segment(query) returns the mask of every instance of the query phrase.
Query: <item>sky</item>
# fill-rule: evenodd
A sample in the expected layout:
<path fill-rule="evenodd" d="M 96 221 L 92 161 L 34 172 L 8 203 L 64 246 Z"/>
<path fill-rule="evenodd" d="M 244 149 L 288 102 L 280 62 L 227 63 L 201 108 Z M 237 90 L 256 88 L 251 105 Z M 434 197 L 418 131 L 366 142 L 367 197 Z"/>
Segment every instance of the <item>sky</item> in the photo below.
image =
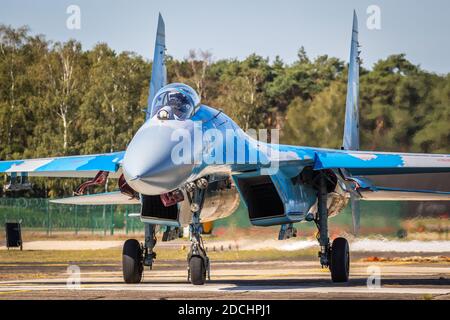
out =
<path fill-rule="evenodd" d="M 89 49 L 99 42 L 105 42 L 116 51 L 133 51 L 148 59 L 152 59 L 158 12 L 163 15 L 166 25 L 166 41 L 168 53 L 178 59 L 186 57 L 190 49 L 210 50 L 215 60 L 226 58 L 244 58 L 253 52 L 273 60 L 278 54 L 287 64 L 297 60 L 298 49 L 303 45 L 310 57 L 326 54 L 348 61 L 353 10 L 357 12 L 359 19 L 361 54 L 365 68 L 371 69 L 375 62 L 392 54 L 405 53 L 409 60 L 427 70 L 442 74 L 450 73 L 450 1 L 446 0 L 313 0 L 176 0 L 0 0 L 0 23 L 15 26 L 29 25 L 33 34 L 44 34 L 48 40 L 65 41 L 72 38 L 81 42 L 84 49 Z M 70 15 L 66 11 L 71 4 L 80 7 L 80 29 L 70 29 L 65 25 Z M 379 19 L 375 20 L 373 12 L 367 13 L 368 8 L 373 5 L 379 8 Z M 374 29 L 374 22 L 379 21 L 379 29 Z"/>

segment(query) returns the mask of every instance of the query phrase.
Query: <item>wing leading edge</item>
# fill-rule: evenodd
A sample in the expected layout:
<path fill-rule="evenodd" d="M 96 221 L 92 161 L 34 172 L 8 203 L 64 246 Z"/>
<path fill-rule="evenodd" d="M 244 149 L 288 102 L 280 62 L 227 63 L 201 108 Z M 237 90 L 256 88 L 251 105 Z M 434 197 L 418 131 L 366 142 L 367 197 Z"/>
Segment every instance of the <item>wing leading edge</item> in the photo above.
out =
<path fill-rule="evenodd" d="M 437 201 L 450 201 L 450 192 L 444 191 L 426 190 L 411 188 L 395 188 L 380 186 L 370 181 L 370 176 L 385 176 L 403 174 L 414 174 L 445 173 L 450 172 L 450 155 L 440 154 L 397 153 L 326 149 L 295 146 L 283 146 L 283 149 L 289 150 L 289 154 L 296 155 L 289 158 L 278 158 L 279 166 L 285 171 L 290 168 L 293 173 L 306 166 L 312 165 L 315 170 L 332 170 L 340 173 L 346 179 L 356 182 L 356 188 L 362 200 Z"/>
<path fill-rule="evenodd" d="M 43 158 L 20 160 L 0 161 L 0 173 L 26 173 L 30 176 L 55 177 L 80 178 L 92 178 L 100 171 L 110 171 L 110 177 L 117 178 L 120 176 L 119 168 L 124 155 L 124 151 L 112 153 L 91 155 L 70 156 L 64 157 Z"/>
<path fill-rule="evenodd" d="M 373 175 L 417 173 L 450 172 L 450 155 L 440 154 L 425 154 L 403 153 L 370 152 L 364 151 L 352 151 L 336 150 L 334 151 L 316 151 L 314 168 L 315 170 L 332 169 L 347 169 L 353 175 Z"/>

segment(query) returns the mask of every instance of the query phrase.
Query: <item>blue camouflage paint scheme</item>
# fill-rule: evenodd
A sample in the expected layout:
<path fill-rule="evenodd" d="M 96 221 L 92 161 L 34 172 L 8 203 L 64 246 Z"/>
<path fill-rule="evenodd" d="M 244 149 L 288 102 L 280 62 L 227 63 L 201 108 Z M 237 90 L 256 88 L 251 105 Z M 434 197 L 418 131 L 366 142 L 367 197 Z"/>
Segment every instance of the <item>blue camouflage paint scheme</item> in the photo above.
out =
<path fill-rule="evenodd" d="M 314 170 L 317 170 L 333 168 L 390 168 L 403 167 L 404 163 L 401 155 L 397 154 L 380 154 L 368 152 L 366 153 L 361 153 L 362 156 L 367 155 L 374 155 L 373 159 L 364 160 L 355 156 L 360 153 L 336 152 L 317 152 L 316 154 Z"/>
<path fill-rule="evenodd" d="M 24 160 L 13 160 L 9 161 L 0 161 L 0 172 L 5 172 L 9 169 L 14 165 L 19 165 L 24 163 L 26 161 Z"/>
<path fill-rule="evenodd" d="M 314 168 L 315 170 L 344 168 L 354 175 L 404 174 L 415 173 L 450 172 L 450 155 L 424 154 L 390 153 L 381 153 L 366 151 L 353 151 L 349 152 L 336 150 L 326 152 L 320 151 L 316 152 Z M 413 163 L 407 163 L 410 158 L 414 158 Z M 439 167 L 436 161 L 439 161 Z"/>
<path fill-rule="evenodd" d="M 305 183 L 299 183 L 297 177 L 306 166 L 314 169 L 331 171 L 336 175 L 343 192 L 354 196 L 358 188 L 374 192 L 381 191 L 390 191 L 385 188 L 374 186 L 370 180 L 359 176 L 365 175 L 422 172 L 450 172 L 450 155 L 440 155 L 351 151 L 359 148 L 358 101 L 359 75 L 357 18 L 354 12 L 345 121 L 343 150 L 272 144 L 257 141 L 244 132 L 234 121 L 221 111 L 200 104 L 200 99 L 193 89 L 182 84 L 173 84 L 166 86 L 167 81 L 165 65 L 165 28 L 163 18 L 159 15 L 148 101 L 146 120 L 143 126 L 138 130 L 125 151 L 105 154 L 24 160 L 0 161 L 0 172 L 12 172 L 11 167 L 23 165 L 15 172 L 39 172 L 44 173 L 65 172 L 104 171 L 117 172 L 121 166 L 128 184 L 139 193 L 153 195 L 161 194 L 183 187 L 187 183 L 208 175 L 231 174 L 233 181 L 263 175 L 269 176 L 284 207 L 284 214 L 279 216 L 268 216 L 263 219 L 254 219 L 253 224 L 264 226 L 302 221 L 317 199 L 317 191 Z M 174 128 L 181 128 L 193 131 L 197 129 L 204 133 L 212 129 L 216 130 L 226 137 L 228 131 L 232 131 L 234 141 L 232 150 L 227 150 L 225 143 L 219 144 L 219 149 L 214 148 L 215 141 L 210 137 L 203 136 L 201 149 L 193 149 L 195 156 L 200 156 L 201 161 L 182 166 L 167 161 L 176 142 L 172 141 L 169 135 Z M 165 90 L 173 90 L 178 88 L 187 90 L 177 90 L 193 101 L 198 101 L 193 108 L 195 112 L 189 119 L 180 121 L 175 119 L 158 118 L 154 96 Z M 164 220 L 152 219 L 149 223 L 178 226 L 179 222 L 168 222 Z M 237 188 L 243 200 L 241 191 L 236 183 Z M 217 156 L 216 152 L 221 152 L 221 157 Z M 425 191 L 429 193 L 437 193 L 433 191 Z M 254 160 L 250 155 L 256 155 Z M 38 166 L 40 160 L 43 164 Z"/>
<path fill-rule="evenodd" d="M 150 83 L 148 101 L 147 111 L 146 116 L 146 120 L 150 118 L 153 99 L 158 91 L 167 84 L 167 75 L 165 63 L 165 52 L 166 48 L 165 41 L 165 23 L 160 13 L 158 17 L 157 33 L 155 41 L 155 47 L 153 60 L 152 65 L 152 75 Z"/>
<path fill-rule="evenodd" d="M 121 160 L 123 159 L 124 151 L 115 153 L 92 155 L 74 156 L 36 159 L 24 160 L 0 161 L 0 172 L 6 172 L 12 169 L 14 166 L 30 164 L 35 161 L 49 161 L 49 162 L 34 169 L 34 170 L 26 172 L 51 172 L 74 171 L 106 171 L 115 172 L 119 169 Z M 15 172 L 23 172 L 23 170 L 18 170 Z"/>
<path fill-rule="evenodd" d="M 39 168 L 37 171 L 63 171 L 67 170 L 66 168 L 74 167 L 74 171 L 92 171 L 99 170 L 115 172 L 119 169 L 119 161 L 123 159 L 124 151 L 108 154 L 104 154 L 93 156 L 86 162 L 82 161 L 82 157 L 79 161 L 84 163 L 80 166 L 76 166 L 76 160 L 74 163 L 74 159 L 64 158 L 60 158 L 55 160 L 44 166 Z"/>
<path fill-rule="evenodd" d="M 353 19 L 351 45 L 350 59 L 348 77 L 345 116 L 345 120 L 343 140 L 343 148 L 346 150 L 359 150 L 359 55 L 358 46 L 359 48 L 358 39 L 358 19 L 354 10 Z"/>
<path fill-rule="evenodd" d="M 195 166 L 190 181 L 205 175 L 206 170 L 213 171 L 228 167 L 235 175 L 234 180 L 242 178 L 254 177 L 262 174 L 262 169 L 266 168 L 272 163 L 267 161 L 268 155 L 258 148 L 258 144 L 270 148 L 277 149 L 279 153 L 279 170 L 270 176 L 283 204 L 285 212 L 283 216 L 275 216 L 262 219 L 253 219 L 251 224 L 259 226 L 267 226 L 302 221 L 316 200 L 317 194 L 312 188 L 304 185 L 294 185 L 291 178 L 295 177 L 307 166 L 312 166 L 314 170 L 333 169 L 360 169 L 360 174 L 371 174 L 375 169 L 379 173 L 397 171 L 411 170 L 422 172 L 429 170 L 427 162 L 438 158 L 442 160 L 450 159 L 448 155 L 405 154 L 397 153 L 387 153 L 360 151 L 352 151 L 284 145 L 265 144 L 261 142 L 256 143 L 237 126 L 232 119 L 223 113 L 207 106 L 202 105 L 192 119 L 201 123 L 203 133 L 210 129 L 220 130 L 225 137 L 225 130 L 230 129 L 234 130 L 235 140 L 240 140 L 241 144 L 245 146 L 244 153 L 245 164 L 236 164 L 236 158 L 237 144 L 234 144 L 234 157 L 223 151 L 223 158 L 219 159 L 220 164 L 208 164 L 203 161 Z M 352 180 L 358 183 L 360 188 L 374 192 L 381 190 L 376 188 L 370 180 L 362 177 L 352 176 Z M 420 160 L 418 168 L 406 166 L 404 157 L 414 157 Z M 247 156 L 254 151 L 257 155 L 255 163 Z M 204 148 L 204 158 L 209 159 L 213 157 L 212 150 L 209 155 Z M 442 172 L 450 169 L 449 167 L 433 168 Z M 241 195 L 241 199 L 245 200 Z"/>
<path fill-rule="evenodd" d="M 389 175 L 404 174 L 427 173 L 439 173 L 450 172 L 450 168 L 445 168 L 441 167 L 433 168 L 432 167 L 426 168 L 421 168 L 400 167 L 398 168 L 369 168 L 351 169 L 347 170 L 353 175 L 364 175 L 368 176 L 375 175 Z"/>

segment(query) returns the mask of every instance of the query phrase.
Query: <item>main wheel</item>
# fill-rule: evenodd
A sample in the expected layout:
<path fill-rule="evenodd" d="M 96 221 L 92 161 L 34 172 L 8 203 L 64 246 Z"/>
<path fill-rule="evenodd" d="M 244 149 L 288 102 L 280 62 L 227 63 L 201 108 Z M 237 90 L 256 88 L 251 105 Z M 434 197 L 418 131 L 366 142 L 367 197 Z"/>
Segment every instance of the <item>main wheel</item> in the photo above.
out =
<path fill-rule="evenodd" d="M 331 255 L 331 268 L 330 266 L 332 281 L 335 282 L 347 282 L 349 279 L 350 261 L 349 246 L 348 241 L 344 238 L 337 238 L 332 242 Z"/>
<path fill-rule="evenodd" d="M 206 277 L 206 270 L 205 265 L 203 259 L 199 256 L 192 256 L 189 261 L 189 268 L 191 283 L 194 285 L 202 285 L 205 283 Z"/>
<path fill-rule="evenodd" d="M 129 239 L 124 242 L 123 248 L 123 253 L 122 262 L 123 276 L 125 283 L 138 283 L 142 280 L 143 266 L 143 254 L 142 249 L 140 244 L 137 240 L 133 239 Z"/>

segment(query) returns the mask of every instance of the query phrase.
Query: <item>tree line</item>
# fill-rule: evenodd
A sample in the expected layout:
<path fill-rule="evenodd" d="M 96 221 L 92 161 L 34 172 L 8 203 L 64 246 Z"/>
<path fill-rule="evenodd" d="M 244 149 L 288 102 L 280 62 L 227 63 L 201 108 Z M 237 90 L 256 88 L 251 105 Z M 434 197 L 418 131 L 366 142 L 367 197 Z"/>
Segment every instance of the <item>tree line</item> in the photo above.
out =
<path fill-rule="evenodd" d="M 65 42 L 51 42 L 42 35 L 31 35 L 29 28 L 0 25 L 0 159 L 10 159 L 100 153 L 125 150 L 127 143 L 145 119 L 144 109 L 147 102 L 151 62 L 132 52 L 116 52 L 103 42 L 85 51 L 79 42 L 72 40 Z M 166 62 L 169 82 L 183 82 L 193 87 L 200 95 L 203 103 L 221 109 L 236 121 L 243 129 L 281 128 L 281 143 L 339 148 L 342 142 L 347 76 L 347 62 L 324 54 L 311 59 L 301 46 L 296 62 L 288 64 L 277 57 L 272 61 L 254 53 L 243 60 L 233 59 L 213 60 L 210 51 L 191 50 L 184 59 L 178 60 L 168 55 Z M 395 54 L 377 62 L 370 71 L 361 66 L 360 91 L 360 128 L 362 149 L 411 152 L 449 152 L 450 90 L 450 74 L 440 75 L 425 70 L 409 61 L 404 54 Z M 36 189 L 41 193 L 53 195 L 70 192 L 76 182 L 36 179 Z"/>

